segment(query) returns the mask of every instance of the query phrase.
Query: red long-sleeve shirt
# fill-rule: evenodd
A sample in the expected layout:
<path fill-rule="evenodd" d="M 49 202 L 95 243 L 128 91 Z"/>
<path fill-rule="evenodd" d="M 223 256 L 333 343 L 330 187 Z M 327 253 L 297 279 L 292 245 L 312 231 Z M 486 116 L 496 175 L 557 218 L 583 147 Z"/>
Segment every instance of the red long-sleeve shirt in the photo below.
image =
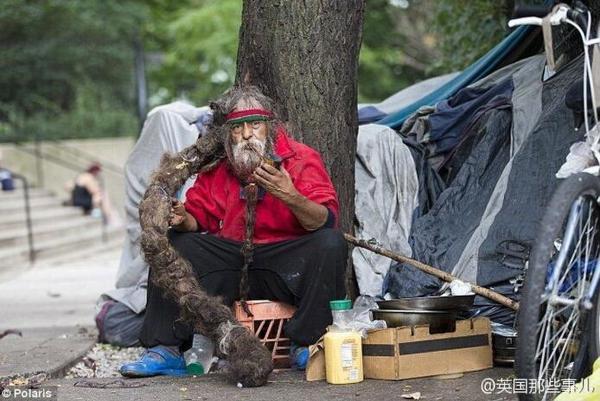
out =
<path fill-rule="evenodd" d="M 186 194 L 185 208 L 197 221 L 201 229 L 221 237 L 243 242 L 245 233 L 245 200 L 240 197 L 240 182 L 230 169 L 227 161 L 223 160 L 212 170 L 199 175 L 195 183 Z M 334 215 L 337 222 L 339 205 L 336 192 L 319 154 L 315 150 L 288 137 L 284 129 L 280 127 L 276 132 L 274 147 L 275 153 L 282 158 L 282 165 L 288 172 L 297 191 L 314 202 L 326 206 Z M 280 200 L 266 192 L 263 199 L 258 201 L 256 209 L 256 219 L 253 243 L 269 243 L 293 239 L 308 233 L 300 224 L 289 208 Z"/>

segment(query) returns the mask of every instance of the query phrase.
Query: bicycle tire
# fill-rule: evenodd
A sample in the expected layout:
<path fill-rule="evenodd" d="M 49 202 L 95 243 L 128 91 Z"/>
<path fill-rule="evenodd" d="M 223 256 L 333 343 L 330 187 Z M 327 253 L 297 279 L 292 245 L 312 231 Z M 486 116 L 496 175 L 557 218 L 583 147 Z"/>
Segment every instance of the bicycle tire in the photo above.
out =
<path fill-rule="evenodd" d="M 570 177 L 561 183 L 551 198 L 541 222 L 533 249 L 525 281 L 517 320 L 518 326 L 517 349 L 515 365 L 517 377 L 527 379 L 538 379 L 536 356 L 538 337 L 538 322 L 542 306 L 541 300 L 545 290 L 547 270 L 555 249 L 555 242 L 563 228 L 563 224 L 568 217 L 573 203 L 582 196 L 590 196 L 597 200 L 600 196 L 600 178 L 588 174 L 582 173 Z M 598 354 L 598 314 L 597 302 L 590 314 L 594 319 L 596 341 L 592 341 L 590 348 L 596 358 Z M 520 394 L 520 400 L 531 401 L 542 399 L 538 394 Z M 597 301 L 597 294 L 595 294 L 594 300 Z M 531 324 L 533 319 L 536 324 Z"/>

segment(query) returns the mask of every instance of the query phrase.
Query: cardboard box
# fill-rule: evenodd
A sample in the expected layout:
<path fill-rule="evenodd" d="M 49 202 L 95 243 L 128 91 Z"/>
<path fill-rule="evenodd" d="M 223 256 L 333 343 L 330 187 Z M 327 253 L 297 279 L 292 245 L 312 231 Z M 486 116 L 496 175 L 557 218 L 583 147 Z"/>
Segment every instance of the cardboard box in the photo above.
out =
<path fill-rule="evenodd" d="M 395 380 L 460 373 L 486 369 L 493 367 L 493 360 L 490 322 L 488 318 L 474 318 L 476 319 L 456 321 L 456 331 L 446 333 L 430 334 L 428 326 L 405 327 L 393 328 L 370 331 L 367 338 L 362 342 L 364 378 L 376 379 Z M 308 381 L 325 379 L 325 367 L 323 346 L 320 342 L 310 347 L 310 357 L 305 376 Z"/>
<path fill-rule="evenodd" d="M 490 320 L 486 318 L 478 318 L 470 320 L 456 321 L 456 331 L 447 333 L 429 334 L 429 326 L 404 327 L 370 331 L 367 339 L 363 341 L 363 366 L 365 378 L 395 380 L 476 371 L 493 367 L 493 361 Z"/>
<path fill-rule="evenodd" d="M 305 374 L 307 381 L 311 381 L 326 380 L 326 366 L 325 362 L 324 341 L 322 336 L 316 344 L 309 346 L 309 358 L 306 369 Z"/>

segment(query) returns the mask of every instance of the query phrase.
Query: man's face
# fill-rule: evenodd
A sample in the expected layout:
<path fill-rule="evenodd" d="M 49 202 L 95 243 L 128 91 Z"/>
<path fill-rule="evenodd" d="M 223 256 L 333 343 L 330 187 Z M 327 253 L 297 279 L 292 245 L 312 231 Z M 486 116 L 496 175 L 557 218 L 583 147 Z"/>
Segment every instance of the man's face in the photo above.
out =
<path fill-rule="evenodd" d="M 229 125 L 229 137 L 226 144 L 226 149 L 230 163 L 235 173 L 240 180 L 248 182 L 252 180 L 252 174 L 262 161 L 263 156 L 269 151 L 272 145 L 270 143 L 270 125 L 267 121 L 256 120 L 254 121 L 240 122 Z M 264 107 L 254 99 L 242 99 L 236 105 L 233 111 L 242 111 L 252 109 L 261 109 Z"/>
<path fill-rule="evenodd" d="M 267 124 L 263 121 L 254 121 L 234 125 L 230 130 L 230 140 L 229 144 L 230 148 L 228 152 L 230 156 L 230 162 L 237 176 L 243 181 L 251 181 L 252 174 L 256 168 L 260 165 L 263 156 L 265 155 L 268 130 Z"/>
<path fill-rule="evenodd" d="M 256 168 L 260 165 L 262 158 L 266 154 L 267 141 L 269 134 L 269 126 L 267 122 L 263 121 L 251 121 L 232 124 L 229 128 L 229 137 L 227 153 L 231 164 L 237 176 L 243 181 L 251 181 L 252 174 Z M 255 108 L 260 108 L 260 106 L 255 104 L 244 102 L 244 104 L 238 104 L 235 111 L 245 110 Z"/>
<path fill-rule="evenodd" d="M 232 138 L 233 143 L 237 145 L 253 139 L 264 143 L 268 134 L 268 128 L 266 122 L 262 121 L 255 121 L 251 122 L 246 122 L 232 125 L 230 129 L 230 134 Z"/>

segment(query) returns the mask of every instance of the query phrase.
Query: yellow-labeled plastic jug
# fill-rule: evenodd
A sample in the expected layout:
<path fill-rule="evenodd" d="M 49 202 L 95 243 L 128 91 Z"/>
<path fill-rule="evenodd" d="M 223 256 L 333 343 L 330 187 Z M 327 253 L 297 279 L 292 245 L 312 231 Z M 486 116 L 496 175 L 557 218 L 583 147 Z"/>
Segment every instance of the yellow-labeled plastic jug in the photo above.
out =
<path fill-rule="evenodd" d="M 342 329 L 344 320 L 350 321 L 351 300 L 336 300 L 330 302 L 333 318 L 333 323 L 328 332 L 324 337 L 325 361 L 326 365 L 326 379 L 329 384 L 346 384 L 357 383 L 363 381 L 362 350 L 362 339 L 360 333 L 349 329 Z"/>

